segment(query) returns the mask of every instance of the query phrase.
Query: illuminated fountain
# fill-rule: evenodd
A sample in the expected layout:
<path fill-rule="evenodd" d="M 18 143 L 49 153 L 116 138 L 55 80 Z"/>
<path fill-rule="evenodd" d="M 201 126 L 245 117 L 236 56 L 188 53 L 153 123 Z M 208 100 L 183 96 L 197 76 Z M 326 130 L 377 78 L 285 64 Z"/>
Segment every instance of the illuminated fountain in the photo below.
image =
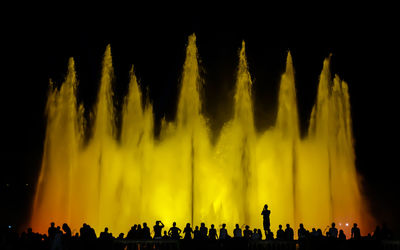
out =
<path fill-rule="evenodd" d="M 262 229 L 261 211 L 265 202 L 270 206 L 272 231 L 276 231 L 278 224 L 292 224 L 296 228 L 301 221 L 306 228 L 317 227 L 324 229 L 334 221 L 338 224 L 357 222 L 365 233 L 369 226 L 357 180 L 351 123 L 350 105 L 347 84 L 336 76 L 332 79 L 329 69 L 329 58 L 325 60 L 319 83 L 317 99 L 312 112 L 308 134 L 305 138 L 300 138 L 299 125 L 293 67 L 290 53 L 288 53 L 285 72 L 281 78 L 276 126 L 261 133 L 255 132 L 251 92 L 252 83 L 246 60 L 244 41 L 240 52 L 234 99 L 234 114 L 231 120 L 224 125 L 215 143 L 212 143 L 210 129 L 201 111 L 202 101 L 199 92 L 201 84 L 195 35 L 189 37 L 183 71 L 176 120 L 171 122 L 162 120 L 160 138 L 154 138 L 154 122 L 152 106 L 148 101 L 142 106 L 142 94 L 133 69 L 130 73 L 129 91 L 124 101 L 122 115 L 121 138 L 116 140 L 116 131 L 112 87 L 113 70 L 110 45 L 105 50 L 101 80 L 90 139 L 85 141 L 83 107 L 76 103 L 77 78 L 75 73 L 74 60 L 70 59 L 65 82 L 58 89 L 51 84 L 46 110 L 47 116 L 47 126 L 42 165 L 32 212 L 31 225 L 34 230 L 46 232 L 51 221 L 60 224 L 66 222 L 77 232 L 83 223 L 88 223 L 99 231 L 107 226 L 114 232 L 126 232 L 134 224 L 144 222 L 151 224 L 160 219 L 168 226 L 174 221 L 182 226 L 189 221 L 197 225 L 201 222 L 219 224 L 226 223 L 232 230 L 235 223 L 246 224 Z"/>

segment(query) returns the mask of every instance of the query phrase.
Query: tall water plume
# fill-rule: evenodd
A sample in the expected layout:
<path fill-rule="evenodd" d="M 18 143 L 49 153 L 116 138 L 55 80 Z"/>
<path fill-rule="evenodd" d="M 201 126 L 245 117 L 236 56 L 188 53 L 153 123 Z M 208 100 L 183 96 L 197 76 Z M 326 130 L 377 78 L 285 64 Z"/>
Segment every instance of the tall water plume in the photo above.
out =
<path fill-rule="evenodd" d="M 340 223 L 358 222 L 365 231 L 370 228 L 362 221 L 365 210 L 358 185 L 351 123 L 350 104 L 347 84 L 336 76 L 332 79 L 329 69 L 329 58 L 325 60 L 319 83 L 316 102 L 311 115 L 308 133 L 304 138 L 300 138 L 294 71 L 291 53 L 287 55 L 286 68 L 281 78 L 275 126 L 261 132 L 255 131 L 252 92 L 252 80 L 248 69 L 244 41 L 239 53 L 234 99 L 234 111 L 232 119 L 225 123 L 217 138 L 211 140 L 210 126 L 203 114 L 201 90 L 203 83 L 199 71 L 198 54 L 195 35 L 191 35 L 188 40 L 175 121 L 162 121 L 159 139 L 154 137 L 154 120 L 153 107 L 148 99 L 144 100 L 133 66 L 130 72 L 129 90 L 122 106 L 122 122 L 118 139 L 113 100 L 113 69 L 110 45 L 106 48 L 99 91 L 91 123 L 85 121 L 83 117 L 83 107 L 76 104 L 77 83 L 73 58 L 69 63 L 67 77 L 59 89 L 51 84 L 46 108 L 47 124 L 42 165 L 34 203 L 31 224 L 34 229 L 45 232 L 51 220 L 59 224 L 67 222 L 76 232 L 83 223 L 88 223 L 99 230 L 107 226 L 114 232 L 126 232 L 132 224 L 143 222 L 152 223 L 159 219 L 168 225 L 174 221 L 181 225 L 188 222 L 196 224 L 202 222 L 218 224 L 226 223 L 230 229 L 237 223 L 262 228 L 260 212 L 266 202 L 272 210 L 271 221 L 273 231 L 280 224 L 296 225 L 301 222 L 308 226 L 324 228 L 333 221 Z M 84 135 L 84 124 L 93 124 L 90 135 Z"/>

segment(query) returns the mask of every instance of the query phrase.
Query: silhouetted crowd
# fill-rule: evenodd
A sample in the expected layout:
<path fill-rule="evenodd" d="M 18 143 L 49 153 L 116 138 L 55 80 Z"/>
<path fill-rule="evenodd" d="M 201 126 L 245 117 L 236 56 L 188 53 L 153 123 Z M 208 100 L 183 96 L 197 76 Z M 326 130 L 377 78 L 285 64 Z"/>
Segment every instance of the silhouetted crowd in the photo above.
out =
<path fill-rule="evenodd" d="M 182 240 L 186 241 L 239 241 L 254 242 L 262 240 L 273 241 L 294 241 L 295 235 L 293 228 L 287 223 L 285 230 L 281 224 L 275 235 L 270 229 L 270 211 L 266 204 L 261 214 L 263 218 L 264 236 L 261 230 L 257 228 L 251 229 L 247 224 L 240 227 L 237 223 L 231 234 L 228 231 L 225 223 L 221 225 L 218 232 L 214 224 L 211 224 L 209 229 L 204 222 L 193 228 L 190 223 L 187 223 L 183 230 L 178 227 L 175 221 L 167 231 L 165 225 L 160 221 L 156 221 L 154 226 L 150 229 L 147 223 L 133 225 L 127 233 L 128 234 L 121 233 L 116 237 L 111 233 L 107 227 L 100 233 L 98 238 L 94 228 L 87 224 L 83 224 L 79 231 L 73 235 L 69 226 L 65 223 L 61 226 L 56 226 L 54 222 L 51 223 L 47 234 L 34 233 L 30 227 L 27 231 L 19 234 L 11 227 L 3 228 L 1 231 L 0 249 L 48 249 L 52 250 L 61 249 L 125 249 L 125 246 L 133 242 L 161 242 Z M 323 233 L 321 229 L 312 228 L 311 231 L 307 230 L 302 223 L 297 231 L 297 242 L 313 240 L 344 240 L 348 239 L 355 240 L 387 240 L 392 239 L 392 234 L 385 224 L 381 227 L 378 225 L 372 235 L 362 236 L 357 224 L 354 222 L 349 238 L 345 235 L 344 231 L 337 228 L 335 223 L 332 223 L 328 230 Z M 96 245 L 92 244 L 97 241 Z"/>
<path fill-rule="evenodd" d="M 98 241 L 104 244 L 113 241 L 127 242 L 132 241 L 149 241 L 192 240 L 208 241 L 225 240 L 242 240 L 255 241 L 259 240 L 280 241 L 294 241 L 294 231 L 288 223 L 285 229 L 280 224 L 275 236 L 271 230 L 266 230 L 265 238 L 262 234 L 261 229 L 254 228 L 252 231 L 248 225 L 241 227 L 237 224 L 230 235 L 227 229 L 226 224 L 222 224 L 218 232 L 213 223 L 208 229 L 204 222 L 200 226 L 195 226 L 194 230 L 188 222 L 182 231 L 174 222 L 168 230 L 164 230 L 165 226 L 161 221 L 156 221 L 152 232 L 146 223 L 140 224 L 136 224 L 127 232 L 126 236 L 122 232 L 116 237 L 111 233 L 107 227 L 97 236 L 95 230 L 89 225 L 85 224 L 80 228 L 79 232 L 72 235 L 69 226 L 65 223 L 60 227 L 52 223 L 48 229 L 48 234 L 41 234 L 33 232 L 31 228 L 20 234 L 11 229 L 2 230 L 0 249 L 8 249 L 6 246 L 11 243 L 15 244 L 17 241 L 21 249 L 61 249 L 69 249 L 77 242 L 85 242 Z M 297 232 L 298 241 L 305 240 L 312 240 L 333 239 L 344 240 L 348 239 L 342 230 L 337 229 L 334 222 L 324 235 L 321 229 L 312 228 L 310 232 L 301 223 Z M 372 235 L 362 236 L 356 223 L 354 223 L 349 239 L 359 240 L 364 239 L 376 240 L 391 239 L 391 234 L 388 228 L 384 224 L 383 227 L 378 226 Z M 26 248 L 23 246 L 31 246 Z"/>

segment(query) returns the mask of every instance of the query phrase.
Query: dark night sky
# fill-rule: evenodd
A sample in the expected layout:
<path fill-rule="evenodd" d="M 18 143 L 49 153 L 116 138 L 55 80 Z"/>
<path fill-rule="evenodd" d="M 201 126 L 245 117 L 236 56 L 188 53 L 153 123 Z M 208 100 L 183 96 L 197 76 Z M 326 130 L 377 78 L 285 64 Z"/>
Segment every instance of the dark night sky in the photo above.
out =
<path fill-rule="evenodd" d="M 31 199 L 40 164 L 45 128 L 44 108 L 49 78 L 60 83 L 65 75 L 69 56 L 75 57 L 79 82 L 79 98 L 89 111 L 95 99 L 100 76 L 99 72 L 103 53 L 107 44 L 111 44 L 116 77 L 115 91 L 117 97 L 126 92 L 129 69 L 133 63 L 144 92 L 147 87 L 149 96 L 154 105 L 157 121 L 164 115 L 170 120 L 174 118 L 178 90 L 177 86 L 183 63 L 187 37 L 195 31 L 205 81 L 204 92 L 204 109 L 214 131 L 218 130 L 230 116 L 237 56 L 241 41 L 245 39 L 250 71 L 254 80 L 255 112 L 257 129 L 262 130 L 274 123 L 279 78 L 284 69 L 287 49 L 292 53 L 296 75 L 296 83 L 302 129 L 306 127 L 316 93 L 319 74 L 322 68 L 323 59 L 333 52 L 332 71 L 348 82 L 351 100 L 357 159 L 357 169 L 363 178 L 364 188 L 373 212 L 379 221 L 385 221 L 399 230 L 399 188 L 396 181 L 398 130 L 398 96 L 396 89 L 398 83 L 398 40 L 394 39 L 398 29 L 395 25 L 395 15 L 389 6 L 362 6 L 355 7 L 343 6 L 318 6 L 317 10 L 310 7 L 305 11 L 295 7 L 288 9 L 283 6 L 239 6 L 233 11 L 228 8 L 206 7 L 197 6 L 189 12 L 172 10 L 172 6 L 115 8 L 106 6 L 101 11 L 72 9 L 67 14 L 65 8 L 43 9 L 39 11 L 9 9 L 13 14 L 6 20 L 2 20 L 1 43 L 3 64 L 1 78 L 2 135 L 0 193 L 2 202 L 0 223 L 19 225 L 27 218 Z"/>

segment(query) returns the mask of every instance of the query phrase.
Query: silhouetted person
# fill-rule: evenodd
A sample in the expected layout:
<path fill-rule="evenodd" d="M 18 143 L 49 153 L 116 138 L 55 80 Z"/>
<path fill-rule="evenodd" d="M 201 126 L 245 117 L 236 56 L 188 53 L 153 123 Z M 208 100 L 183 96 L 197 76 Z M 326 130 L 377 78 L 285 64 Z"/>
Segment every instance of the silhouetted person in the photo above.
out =
<path fill-rule="evenodd" d="M 125 250 L 129 249 L 129 250 L 132 248 L 129 246 L 130 247 L 126 246 L 125 245 L 122 241 L 123 239 L 124 241 L 124 233 L 120 233 L 116 239 L 118 241 L 113 242 L 112 245 L 111 244 L 113 250 Z M 106 249 L 107 247 L 106 248 L 107 244 L 103 249 Z M 110 246 L 109 244 L 108 246 Z"/>
<path fill-rule="evenodd" d="M 161 233 L 163 228 L 164 228 L 164 224 L 160 221 L 156 221 L 156 223 L 153 227 L 154 231 L 154 239 L 162 239 L 162 237 Z"/>
<path fill-rule="evenodd" d="M 83 240 L 87 240 L 88 236 L 87 235 L 87 231 L 86 226 L 87 226 L 84 222 L 82 226 L 80 229 L 80 239 Z"/>
<path fill-rule="evenodd" d="M 318 239 L 318 233 L 315 228 L 312 228 L 311 237 L 311 239 Z"/>
<path fill-rule="evenodd" d="M 0 236 L 1 240 L 0 242 L 0 246 L 2 246 L 4 240 L 5 241 L 7 237 L 7 234 L 3 235 L 5 233 L 1 231 L 0 232 Z M 26 232 L 22 232 L 19 239 L 23 241 L 26 241 L 27 239 L 27 234 Z M 29 232 L 29 227 L 28 230 Z"/>
<path fill-rule="evenodd" d="M 62 235 L 63 235 L 60 227 L 58 225 L 55 232 L 53 243 L 52 241 L 52 243 L 51 250 L 61 250 L 63 249 L 62 242 Z"/>
<path fill-rule="evenodd" d="M 317 229 L 317 237 L 320 239 L 324 238 L 323 237 L 322 231 L 319 227 L 319 229 Z"/>
<path fill-rule="evenodd" d="M 235 228 L 233 232 L 234 239 L 235 238 L 241 238 L 242 236 L 242 231 L 240 227 L 239 229 L 239 224 L 236 224 Z"/>
<path fill-rule="evenodd" d="M 351 230 L 351 238 L 354 239 L 358 240 L 361 239 L 361 235 L 360 230 L 357 226 L 357 223 L 355 223 L 354 222 L 353 227 Z"/>
<path fill-rule="evenodd" d="M 137 226 L 135 223 L 135 225 L 131 227 L 130 231 L 127 233 L 127 237 L 126 238 L 130 240 L 132 240 L 136 239 L 136 236 Z"/>
<path fill-rule="evenodd" d="M 78 240 L 79 238 L 79 233 L 74 233 L 76 234 L 72 237 L 74 240 Z"/>
<path fill-rule="evenodd" d="M 346 240 L 346 235 L 345 235 L 343 230 L 340 230 L 339 233 L 339 237 L 338 235 L 339 240 Z"/>
<path fill-rule="evenodd" d="M 286 240 L 293 240 L 294 238 L 294 232 L 292 228 L 291 228 L 289 224 L 286 224 L 285 234 L 286 238 Z"/>
<path fill-rule="evenodd" d="M 171 239 L 176 240 L 180 239 L 180 234 L 182 230 L 177 227 L 176 226 L 176 222 L 173 222 L 173 227 L 170 228 L 168 232 L 168 236 L 169 235 Z"/>
<path fill-rule="evenodd" d="M 248 225 L 246 225 L 245 228 L 245 230 L 243 230 L 243 237 L 246 239 L 250 239 L 252 235 L 252 231 L 250 230 Z"/>
<path fill-rule="evenodd" d="M 329 237 L 335 239 L 338 237 L 338 231 L 336 227 L 335 228 L 335 223 L 332 223 L 332 225 L 330 229 L 329 230 Z"/>
<path fill-rule="evenodd" d="M 226 226 L 225 222 L 223 225 L 222 223 L 222 228 L 220 230 L 219 239 L 223 240 L 228 239 L 229 236 L 228 235 L 226 227 Z"/>
<path fill-rule="evenodd" d="M 261 229 L 257 229 L 257 231 L 260 237 L 260 241 L 262 238 L 262 234 Z"/>
<path fill-rule="evenodd" d="M 152 239 L 151 238 L 150 229 L 147 225 L 147 223 L 143 223 L 142 234 L 142 238 L 146 240 Z"/>
<path fill-rule="evenodd" d="M 301 240 L 306 239 L 307 235 L 307 230 L 305 229 L 303 224 L 301 223 L 299 228 L 298 231 L 298 239 Z"/>
<path fill-rule="evenodd" d="M 95 231 L 94 229 L 89 226 L 91 225 L 83 224 L 83 226 L 80 231 L 81 233 L 81 238 L 83 237 L 84 240 L 95 240 L 97 237 L 95 233 Z"/>
<path fill-rule="evenodd" d="M 195 229 L 193 233 L 194 237 L 194 240 L 200 240 L 201 238 L 201 236 L 200 231 L 198 226 L 195 226 Z"/>
<path fill-rule="evenodd" d="M 72 237 L 72 233 L 70 228 L 69 227 L 65 222 L 62 226 L 62 230 L 64 231 L 64 234 L 62 234 L 62 238 L 63 248 L 65 249 L 69 249 L 70 247 Z"/>
<path fill-rule="evenodd" d="M 276 238 L 279 240 L 285 240 L 285 233 L 282 228 L 282 225 L 279 225 L 279 228 L 277 232 Z"/>
<path fill-rule="evenodd" d="M 252 234 L 251 239 L 254 240 L 260 240 L 261 239 L 261 235 L 259 234 L 259 230 L 255 228 Z"/>
<path fill-rule="evenodd" d="M 209 231 L 209 238 L 210 240 L 214 240 L 218 239 L 217 232 L 214 226 L 214 224 L 211 224 L 211 227 Z"/>
<path fill-rule="evenodd" d="M 51 242 L 54 238 L 56 231 L 55 223 L 53 222 L 51 222 L 51 226 L 48 228 L 48 237 L 50 241 L 51 239 Z"/>
<path fill-rule="evenodd" d="M 108 227 L 105 227 L 104 231 L 100 233 L 99 239 L 105 240 L 109 240 L 111 239 L 111 235 L 108 231 Z"/>
<path fill-rule="evenodd" d="M 208 238 L 208 229 L 205 225 L 205 223 L 201 223 L 200 230 L 200 235 L 201 239 L 205 240 L 206 239 Z"/>
<path fill-rule="evenodd" d="M 32 228 L 28 228 L 27 231 L 26 235 L 26 239 L 29 241 L 33 241 L 35 237 L 34 236 L 34 232 L 33 234 Z"/>
<path fill-rule="evenodd" d="M 184 239 L 186 240 L 190 240 L 192 239 L 192 235 L 193 231 L 190 225 L 190 223 L 187 223 L 186 226 L 183 231 L 184 235 Z"/>
<path fill-rule="evenodd" d="M 167 235 L 167 231 L 164 231 L 164 235 L 162 237 L 163 240 L 168 240 L 171 238 Z"/>
<path fill-rule="evenodd" d="M 63 231 L 65 232 L 64 237 L 64 238 L 68 240 L 71 239 L 72 235 L 71 230 L 67 224 L 65 222 L 62 227 Z"/>
<path fill-rule="evenodd" d="M 140 224 L 138 224 L 137 227 L 135 239 L 139 239 L 139 240 L 143 239 L 143 232 L 142 228 Z"/>
<path fill-rule="evenodd" d="M 270 230 L 270 215 L 271 211 L 269 209 L 268 211 L 268 206 L 269 205 L 265 204 L 263 210 L 261 214 L 263 217 L 263 224 L 265 235 L 267 235 L 267 234 Z"/>
<path fill-rule="evenodd" d="M 267 233 L 266 240 L 274 240 L 274 235 L 272 231 L 268 231 Z"/>
<path fill-rule="evenodd" d="M 379 226 L 376 226 L 376 228 L 372 236 L 372 239 L 379 240 L 381 240 L 382 239 L 381 230 Z"/>

